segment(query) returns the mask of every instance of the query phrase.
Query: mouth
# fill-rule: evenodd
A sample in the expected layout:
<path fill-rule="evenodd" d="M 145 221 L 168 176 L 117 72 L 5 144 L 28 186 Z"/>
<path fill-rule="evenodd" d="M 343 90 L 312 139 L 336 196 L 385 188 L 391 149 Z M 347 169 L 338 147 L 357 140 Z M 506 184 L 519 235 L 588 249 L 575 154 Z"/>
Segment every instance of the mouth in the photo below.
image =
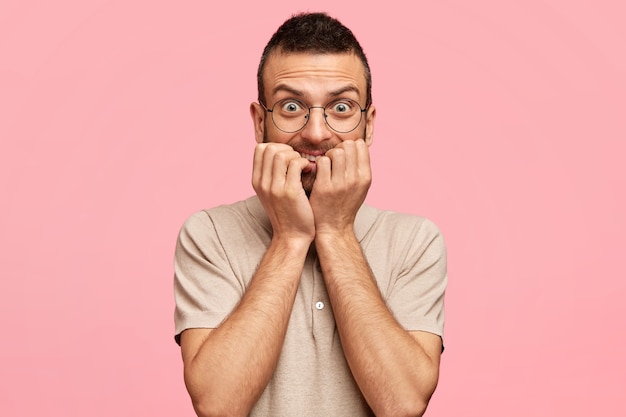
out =
<path fill-rule="evenodd" d="M 317 160 L 326 153 L 322 151 L 316 151 L 313 153 L 299 152 L 301 157 L 308 160 L 309 162 L 308 166 L 303 169 L 303 174 L 308 174 L 315 175 L 317 168 Z"/>
<path fill-rule="evenodd" d="M 300 152 L 301 157 L 306 159 L 308 160 L 312 163 L 316 163 L 316 162 L 319 158 L 325 154 L 325 152 L 319 151 L 320 152 L 310 153 Z"/>

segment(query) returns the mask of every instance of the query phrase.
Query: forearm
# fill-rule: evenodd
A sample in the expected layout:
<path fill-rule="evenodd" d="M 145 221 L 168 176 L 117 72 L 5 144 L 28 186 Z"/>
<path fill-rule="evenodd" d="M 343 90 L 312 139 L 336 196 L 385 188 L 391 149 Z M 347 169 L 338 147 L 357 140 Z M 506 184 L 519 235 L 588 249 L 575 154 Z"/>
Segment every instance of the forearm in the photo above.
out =
<path fill-rule="evenodd" d="M 424 411 L 437 383 L 439 362 L 437 357 L 432 359 L 417 341 L 398 324 L 384 302 L 357 240 L 350 232 L 316 237 L 316 247 L 346 357 L 354 377 L 369 405 L 378 416 L 420 415 Z"/>
<path fill-rule="evenodd" d="M 308 247 L 305 243 L 273 241 L 258 268 L 240 303 L 230 316 L 203 341 L 196 353 L 185 362 L 185 381 L 198 415 L 211 415 L 215 413 L 225 415 L 247 415 L 263 391 L 270 379 L 279 357 Z"/>

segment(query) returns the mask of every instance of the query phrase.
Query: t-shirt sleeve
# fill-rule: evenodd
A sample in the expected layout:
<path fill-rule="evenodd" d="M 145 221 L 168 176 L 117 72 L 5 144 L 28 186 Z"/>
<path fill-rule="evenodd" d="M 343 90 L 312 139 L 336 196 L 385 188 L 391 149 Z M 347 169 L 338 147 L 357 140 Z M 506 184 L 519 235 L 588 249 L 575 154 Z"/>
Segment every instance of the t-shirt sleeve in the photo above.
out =
<path fill-rule="evenodd" d="M 243 287 L 237 279 L 222 246 L 217 232 L 210 216 L 206 211 L 201 211 L 189 217 L 180 230 L 176 245 L 174 260 L 175 334 L 175 341 L 180 344 L 180 334 L 185 330 L 191 328 L 217 328 L 235 307 L 243 295 Z"/>
<path fill-rule="evenodd" d="M 399 323 L 408 331 L 426 331 L 443 337 L 444 319 L 444 297 L 447 284 L 447 271 L 446 248 L 443 237 L 436 225 L 428 219 L 422 219 L 412 227 L 400 260 L 401 267 L 387 302 Z"/>

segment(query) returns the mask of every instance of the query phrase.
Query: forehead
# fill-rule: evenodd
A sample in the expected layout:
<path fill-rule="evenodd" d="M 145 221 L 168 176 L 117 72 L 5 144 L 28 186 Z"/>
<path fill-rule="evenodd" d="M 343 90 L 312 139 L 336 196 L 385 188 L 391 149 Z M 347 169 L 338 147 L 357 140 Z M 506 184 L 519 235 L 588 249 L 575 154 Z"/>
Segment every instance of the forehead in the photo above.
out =
<path fill-rule="evenodd" d="M 360 59 L 353 53 L 334 53 L 330 54 L 312 53 L 285 53 L 275 50 L 268 58 L 264 69 L 263 80 L 266 96 L 271 97 L 286 88 L 299 91 L 304 95 L 314 96 L 328 94 L 339 90 L 354 91 L 360 98 L 366 96 L 366 86 L 365 69 Z"/>

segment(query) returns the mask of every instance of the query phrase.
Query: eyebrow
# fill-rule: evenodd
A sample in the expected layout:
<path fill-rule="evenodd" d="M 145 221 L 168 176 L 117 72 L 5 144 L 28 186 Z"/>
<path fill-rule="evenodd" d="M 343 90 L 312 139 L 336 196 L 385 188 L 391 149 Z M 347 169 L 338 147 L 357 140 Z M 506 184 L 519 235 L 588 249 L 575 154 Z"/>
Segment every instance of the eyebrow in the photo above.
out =
<path fill-rule="evenodd" d="M 272 95 L 273 95 L 280 91 L 285 91 L 290 93 L 296 96 L 303 97 L 305 94 L 301 91 L 289 86 L 285 84 L 277 84 L 272 90 Z"/>
<path fill-rule="evenodd" d="M 355 86 L 351 85 L 347 85 L 345 86 L 328 94 L 333 97 L 334 97 L 342 95 L 347 92 L 353 92 L 357 93 L 357 96 L 360 92 L 359 89 Z"/>
<path fill-rule="evenodd" d="M 307 95 L 302 91 L 294 88 L 288 85 L 282 83 L 275 86 L 272 90 L 272 95 L 273 95 L 280 91 L 285 91 L 299 97 L 304 97 Z M 352 92 L 359 93 L 359 89 L 355 86 L 350 85 L 346 85 L 336 90 L 330 92 L 327 96 L 334 97 L 340 96 L 347 92 Z"/>

